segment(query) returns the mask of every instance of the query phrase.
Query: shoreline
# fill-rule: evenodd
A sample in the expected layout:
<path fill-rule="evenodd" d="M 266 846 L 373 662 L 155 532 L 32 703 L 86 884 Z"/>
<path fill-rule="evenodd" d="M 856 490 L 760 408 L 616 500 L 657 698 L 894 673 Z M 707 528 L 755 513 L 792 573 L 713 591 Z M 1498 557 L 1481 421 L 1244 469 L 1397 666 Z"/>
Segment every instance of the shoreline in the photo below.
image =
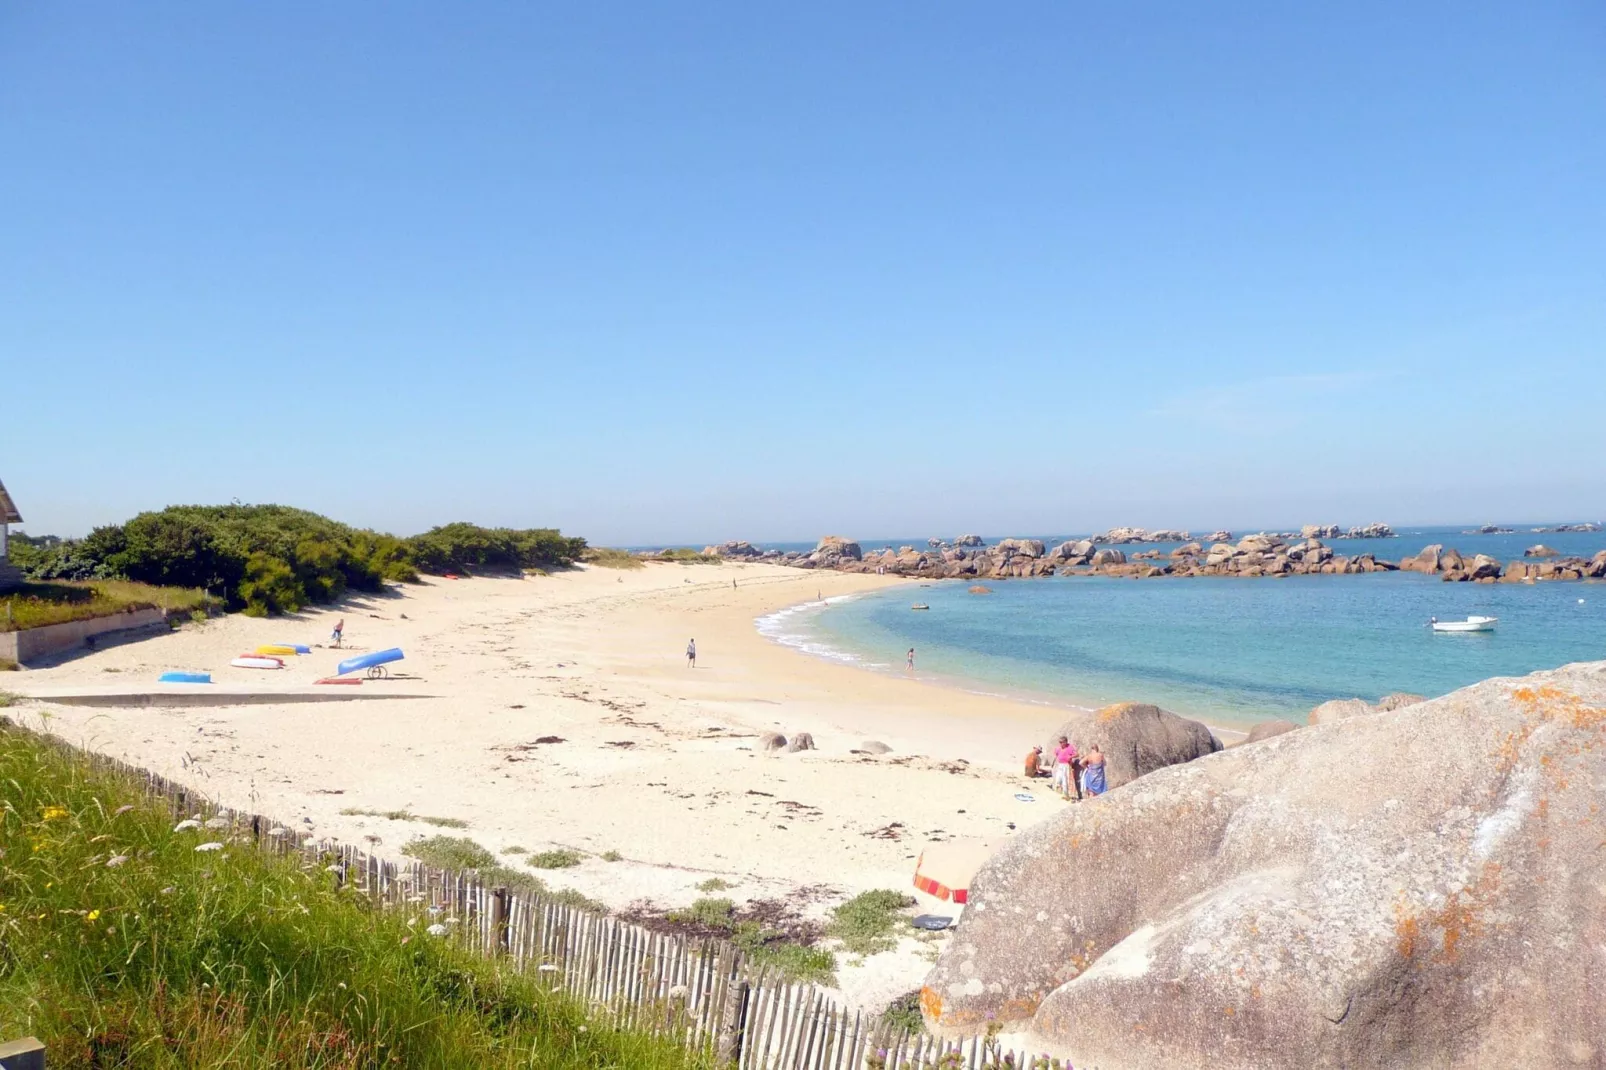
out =
<path fill-rule="evenodd" d="M 859 654 L 795 632 L 784 634 L 779 626 L 766 631 L 762 624 L 769 620 L 783 625 L 786 616 L 804 610 L 814 611 L 800 618 L 800 623 L 811 619 L 832 606 L 881 593 L 889 587 L 817 602 L 807 602 L 784 608 L 757 620 L 759 633 L 778 645 L 805 657 L 816 658 L 878 676 L 909 680 L 964 694 L 1050 710 L 1093 712 L 1109 704 L 1084 695 L 1012 686 L 965 675 L 916 669 L 912 676 L 899 672 L 895 661 L 871 662 Z M 1246 720 L 1240 723 L 1216 716 L 1176 713 L 1180 716 L 1201 722 L 1226 745 L 1241 742 L 1257 722 Z M 1112 701 L 1148 702 L 1147 697 L 1135 693 L 1126 699 Z M 926 580 L 919 585 L 964 582 L 957 580 Z"/>

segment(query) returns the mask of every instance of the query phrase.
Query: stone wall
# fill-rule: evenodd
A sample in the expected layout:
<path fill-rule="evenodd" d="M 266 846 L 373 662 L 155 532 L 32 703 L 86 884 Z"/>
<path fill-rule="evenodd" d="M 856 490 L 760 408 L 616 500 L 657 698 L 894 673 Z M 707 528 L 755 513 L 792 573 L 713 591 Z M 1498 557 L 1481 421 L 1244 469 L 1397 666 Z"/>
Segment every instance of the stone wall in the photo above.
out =
<path fill-rule="evenodd" d="M 80 647 L 89 638 L 113 632 L 150 629 L 165 626 L 165 613 L 162 609 L 152 608 L 122 613 L 111 616 L 69 622 L 17 631 L 0 633 L 0 657 L 24 664 L 32 660 Z"/>

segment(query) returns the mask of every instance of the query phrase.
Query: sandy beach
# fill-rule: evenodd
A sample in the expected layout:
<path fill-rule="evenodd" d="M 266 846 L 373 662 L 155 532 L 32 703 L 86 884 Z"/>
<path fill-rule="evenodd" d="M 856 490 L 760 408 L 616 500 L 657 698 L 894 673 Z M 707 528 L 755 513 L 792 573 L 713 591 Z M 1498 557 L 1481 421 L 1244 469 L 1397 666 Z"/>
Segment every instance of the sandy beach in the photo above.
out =
<path fill-rule="evenodd" d="M 231 616 L 79 656 L 5 681 L 15 691 L 146 683 L 167 670 L 209 670 L 219 684 L 309 685 L 350 654 L 400 645 L 407 653 L 390 680 L 362 684 L 431 697 L 383 701 L 207 707 L 98 708 L 34 702 L 11 712 L 75 742 L 195 785 L 223 803 L 271 814 L 329 837 L 374 843 L 398 854 L 409 839 L 443 832 L 470 837 L 519 866 L 509 848 L 571 848 L 587 854 L 581 866 L 539 873 L 555 887 L 574 887 L 612 907 L 685 905 L 699 896 L 698 883 L 719 876 L 737 900 L 785 897 L 815 912 L 871 887 L 908 889 L 921 846 L 950 838 L 1002 839 L 1065 806 L 1039 780 L 1034 804 L 1017 801 L 1020 755 L 1058 723 L 1057 710 L 831 662 L 789 649 L 758 634 L 755 619 L 792 604 L 912 582 L 767 566 L 653 564 L 639 570 L 579 569 L 545 577 L 437 579 L 278 620 Z M 914 945 L 869 969 L 843 970 L 843 989 L 870 1002 L 915 987 L 932 948 Z M 267 643 L 325 644 L 336 618 L 345 618 L 345 651 L 319 646 L 275 672 L 230 668 L 230 658 Z M 817 751 L 766 754 L 757 736 L 811 732 Z M 399 811 L 466 821 L 461 832 L 341 810 Z M 853 752 L 869 739 L 892 747 L 883 757 Z M 697 640 L 698 666 L 688 669 L 684 653 L 688 638 Z"/>

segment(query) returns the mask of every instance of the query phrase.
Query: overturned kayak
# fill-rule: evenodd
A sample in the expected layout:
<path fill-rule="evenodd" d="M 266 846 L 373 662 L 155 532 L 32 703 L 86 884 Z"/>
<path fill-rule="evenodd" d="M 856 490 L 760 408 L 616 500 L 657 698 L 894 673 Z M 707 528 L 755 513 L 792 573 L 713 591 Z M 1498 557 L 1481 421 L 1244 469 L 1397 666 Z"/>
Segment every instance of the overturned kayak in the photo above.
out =
<path fill-rule="evenodd" d="M 346 659 L 337 665 L 337 674 L 342 676 L 356 671 L 376 669 L 381 666 L 404 658 L 404 652 L 399 648 L 392 648 Z"/>
<path fill-rule="evenodd" d="M 258 669 L 281 669 L 285 666 L 283 660 L 277 657 L 257 654 L 245 654 L 233 659 L 229 664 L 234 667 Z"/>
<path fill-rule="evenodd" d="M 210 684 L 212 681 L 210 673 L 180 672 L 166 672 L 159 675 L 158 682 L 165 683 Z"/>
<path fill-rule="evenodd" d="M 291 644 L 273 644 L 260 646 L 255 649 L 255 654 L 273 656 L 293 656 L 310 653 L 310 648 Z"/>

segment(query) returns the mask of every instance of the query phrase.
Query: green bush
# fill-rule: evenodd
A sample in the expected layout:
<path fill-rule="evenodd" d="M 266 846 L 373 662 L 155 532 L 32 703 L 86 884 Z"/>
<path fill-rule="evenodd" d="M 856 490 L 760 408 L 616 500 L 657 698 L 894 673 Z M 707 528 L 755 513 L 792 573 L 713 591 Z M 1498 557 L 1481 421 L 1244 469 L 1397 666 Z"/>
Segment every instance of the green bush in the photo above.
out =
<path fill-rule="evenodd" d="M 846 950 L 863 956 L 894 949 L 898 931 L 903 926 L 902 911 L 916 904 L 914 899 L 898 891 L 882 889 L 864 892 L 836 907 L 826 933 L 840 940 Z"/>
<path fill-rule="evenodd" d="M 533 868 L 546 869 L 570 868 L 579 865 L 583 860 L 584 856 L 578 852 L 566 849 L 556 849 L 539 852 L 530 856 L 528 862 Z"/>
<path fill-rule="evenodd" d="M 249 557 L 238 590 L 238 599 L 244 603 L 244 613 L 249 616 L 265 617 L 273 613 L 295 612 L 301 609 L 305 600 L 305 591 L 291 567 L 287 563 L 264 552 L 256 552 Z"/>
<path fill-rule="evenodd" d="M 586 548 L 585 539 L 564 537 L 555 529 L 530 529 L 484 528 L 470 523 L 458 522 L 435 528 L 408 540 L 413 562 L 420 571 L 427 573 L 465 572 L 478 569 L 512 571 L 557 569 L 572 566 Z"/>

